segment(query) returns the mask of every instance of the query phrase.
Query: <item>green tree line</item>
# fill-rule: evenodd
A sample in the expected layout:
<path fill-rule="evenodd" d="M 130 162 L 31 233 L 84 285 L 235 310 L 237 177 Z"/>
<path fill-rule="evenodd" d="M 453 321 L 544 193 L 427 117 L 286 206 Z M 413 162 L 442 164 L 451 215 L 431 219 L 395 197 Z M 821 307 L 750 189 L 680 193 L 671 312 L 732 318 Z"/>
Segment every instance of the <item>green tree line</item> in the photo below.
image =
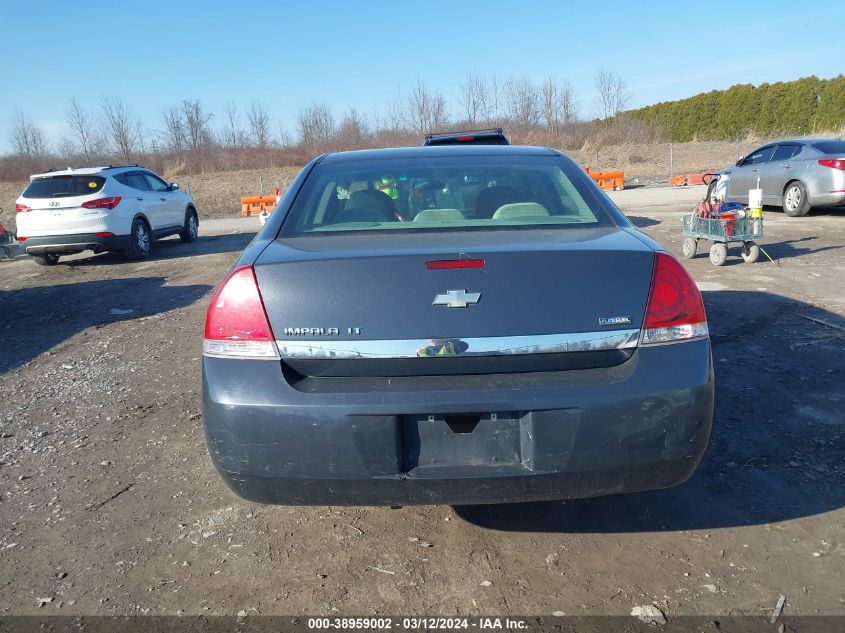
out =
<path fill-rule="evenodd" d="M 660 103 L 622 113 L 660 128 L 671 141 L 682 142 L 698 139 L 707 140 L 727 140 L 744 137 L 751 132 L 761 136 L 801 135 L 842 130 L 845 125 L 845 76 L 840 75 L 830 79 L 822 79 L 812 76 L 789 82 L 764 83 L 756 87 L 750 84 L 735 85 L 725 90 L 714 90 L 685 99 Z"/>

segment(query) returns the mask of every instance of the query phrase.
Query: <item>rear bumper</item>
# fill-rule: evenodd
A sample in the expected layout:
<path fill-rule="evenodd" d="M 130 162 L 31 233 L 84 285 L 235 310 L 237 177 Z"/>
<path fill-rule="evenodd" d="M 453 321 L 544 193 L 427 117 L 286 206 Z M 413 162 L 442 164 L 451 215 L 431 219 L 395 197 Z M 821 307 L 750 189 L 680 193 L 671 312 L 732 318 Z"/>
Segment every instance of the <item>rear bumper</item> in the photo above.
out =
<path fill-rule="evenodd" d="M 843 187 L 843 191 L 837 191 L 833 193 L 826 192 L 815 194 L 810 193 L 808 197 L 811 207 L 834 206 L 845 204 L 845 187 Z"/>
<path fill-rule="evenodd" d="M 375 505 L 500 503 L 585 497 L 661 488 L 681 483 L 694 472 L 706 448 L 712 423 L 714 390 L 709 341 L 701 341 L 639 349 L 626 363 L 609 369 L 484 376 L 383 379 L 316 379 L 291 386 L 283 376 L 280 362 L 203 358 L 203 416 L 211 459 L 223 479 L 237 495 L 256 502 L 298 505 L 322 504 Z M 443 416 L 471 412 L 481 415 L 472 433 L 453 433 Z"/>
<path fill-rule="evenodd" d="M 49 253 L 60 254 L 69 254 L 82 252 L 86 250 L 92 250 L 96 252 L 114 250 L 122 250 L 128 247 L 131 239 L 129 235 L 114 235 L 110 237 L 100 237 L 93 233 L 79 234 L 45 236 L 29 237 L 20 244 L 28 255 L 41 255 Z"/>

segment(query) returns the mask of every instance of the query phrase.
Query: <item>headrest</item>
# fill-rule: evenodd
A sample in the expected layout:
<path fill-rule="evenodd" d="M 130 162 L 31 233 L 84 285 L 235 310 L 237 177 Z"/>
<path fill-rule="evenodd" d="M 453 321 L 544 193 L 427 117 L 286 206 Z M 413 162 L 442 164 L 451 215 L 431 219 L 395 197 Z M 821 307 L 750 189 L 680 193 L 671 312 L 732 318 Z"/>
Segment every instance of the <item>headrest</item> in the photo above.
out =
<path fill-rule="evenodd" d="M 533 202 L 521 202 L 504 205 L 498 208 L 491 218 L 495 220 L 518 220 L 524 218 L 546 217 L 550 215 L 549 211 L 541 204 Z"/>

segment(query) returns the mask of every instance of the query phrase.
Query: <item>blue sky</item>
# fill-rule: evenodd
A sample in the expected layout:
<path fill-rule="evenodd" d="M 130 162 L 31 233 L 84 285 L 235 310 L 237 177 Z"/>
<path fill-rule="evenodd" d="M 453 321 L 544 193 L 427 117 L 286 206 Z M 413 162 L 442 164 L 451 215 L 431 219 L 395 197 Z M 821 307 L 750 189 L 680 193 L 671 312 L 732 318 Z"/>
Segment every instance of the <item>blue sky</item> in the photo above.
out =
<path fill-rule="evenodd" d="M 102 96 L 121 95 L 143 120 L 148 133 L 159 126 L 161 110 L 186 98 L 199 98 L 215 115 L 214 124 L 221 124 L 223 105 L 231 98 L 244 107 L 256 97 L 292 132 L 298 108 L 313 102 L 327 102 L 337 114 L 352 106 L 365 113 L 381 108 L 419 79 L 444 93 L 457 114 L 456 90 L 468 72 L 500 78 L 524 74 L 539 82 L 548 75 L 570 80 L 580 101 L 582 116 L 594 113 L 593 72 L 602 66 L 613 69 L 628 82 L 632 107 L 673 99 L 735 84 L 790 80 L 813 74 L 826 79 L 843 71 L 841 49 L 845 2 L 801 3 L 774 0 L 695 3 L 653 2 L 440 1 L 306 2 L 216 2 L 191 0 L 119 2 L 0 0 L 4 28 L 0 40 L 0 154 L 10 150 L 9 125 L 12 112 L 20 107 L 44 128 L 53 143 L 62 135 L 66 104 L 74 96 L 88 109 L 98 109 Z"/>

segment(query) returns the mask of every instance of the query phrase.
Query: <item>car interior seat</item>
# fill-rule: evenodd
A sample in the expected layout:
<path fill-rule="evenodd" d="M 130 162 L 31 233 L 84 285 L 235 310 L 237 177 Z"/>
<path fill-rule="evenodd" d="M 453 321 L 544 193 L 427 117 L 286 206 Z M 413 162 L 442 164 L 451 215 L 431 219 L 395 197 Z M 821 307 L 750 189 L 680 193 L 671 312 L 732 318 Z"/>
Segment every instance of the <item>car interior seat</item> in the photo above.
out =
<path fill-rule="evenodd" d="M 547 208 L 541 204 L 534 202 L 520 202 L 507 204 L 499 207 L 493 215 L 491 219 L 498 220 L 517 221 L 525 219 L 534 219 L 548 217 L 550 214 Z"/>
<path fill-rule="evenodd" d="M 465 216 L 460 210 L 453 208 L 433 208 L 431 209 L 423 209 L 414 218 L 413 222 L 453 222 L 465 220 Z"/>
<path fill-rule="evenodd" d="M 351 194 L 344 210 L 337 214 L 334 223 L 357 222 L 385 222 L 395 219 L 392 199 L 384 192 L 377 190 L 360 190 Z"/>
<path fill-rule="evenodd" d="M 481 219 L 490 219 L 499 208 L 507 204 L 525 201 L 516 188 L 509 186 L 495 186 L 480 191 L 476 199 L 475 210 L 475 217 Z"/>

